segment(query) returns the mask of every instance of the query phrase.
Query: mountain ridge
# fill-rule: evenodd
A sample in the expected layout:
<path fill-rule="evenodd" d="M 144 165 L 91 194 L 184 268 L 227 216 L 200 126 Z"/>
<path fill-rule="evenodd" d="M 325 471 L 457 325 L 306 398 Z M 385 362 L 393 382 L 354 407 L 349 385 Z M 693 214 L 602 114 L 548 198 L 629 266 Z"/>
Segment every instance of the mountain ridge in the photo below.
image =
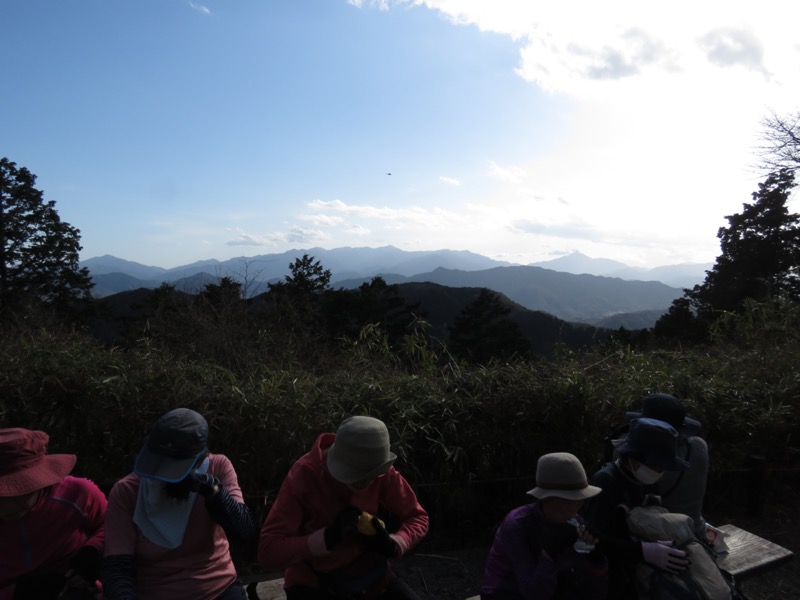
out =
<path fill-rule="evenodd" d="M 526 265 L 493 259 L 470 251 L 444 249 L 429 251 L 404 251 L 390 245 L 377 248 L 357 247 L 295 249 L 280 253 L 231 258 L 226 260 L 208 259 L 170 268 L 150 266 L 109 255 L 90 258 L 80 262 L 80 266 L 88 268 L 93 276 L 118 272 L 146 281 L 163 277 L 169 282 L 203 271 L 216 276 L 239 275 L 247 269 L 252 278 L 268 281 L 282 278 L 289 273 L 289 264 L 306 254 L 315 258 L 338 279 L 375 276 L 385 272 L 409 276 L 443 267 L 470 271 L 499 266 L 534 266 L 567 273 L 615 277 L 627 280 L 659 281 L 673 287 L 690 287 L 704 280 L 706 271 L 712 267 L 712 263 L 682 263 L 645 269 L 626 265 L 610 259 L 589 257 L 577 251 L 552 260 L 532 263 Z"/>
<path fill-rule="evenodd" d="M 93 295 L 100 297 L 140 288 L 156 288 L 165 282 L 186 293 L 196 293 L 208 284 L 229 276 L 242 283 L 247 296 L 251 297 L 267 290 L 270 283 L 281 281 L 290 274 L 289 265 L 304 255 L 311 256 L 331 272 L 331 288 L 354 288 L 378 276 L 390 284 L 426 282 L 452 287 L 489 288 L 530 310 L 545 312 L 566 321 L 592 324 L 611 323 L 639 328 L 651 326 L 683 292 L 683 288 L 702 282 L 706 265 L 690 264 L 693 271 L 687 271 L 686 265 L 667 266 L 647 271 L 644 278 L 634 278 L 642 271 L 608 259 L 596 259 L 577 253 L 541 263 L 522 265 L 496 260 L 467 251 L 442 250 L 409 252 L 388 246 L 379 248 L 296 249 L 282 253 L 222 260 L 210 259 L 168 269 L 148 266 L 107 255 L 83 261 L 95 284 Z M 673 285 L 657 279 L 646 280 L 646 274 L 654 272 L 670 282 L 681 277 L 681 285 Z"/>

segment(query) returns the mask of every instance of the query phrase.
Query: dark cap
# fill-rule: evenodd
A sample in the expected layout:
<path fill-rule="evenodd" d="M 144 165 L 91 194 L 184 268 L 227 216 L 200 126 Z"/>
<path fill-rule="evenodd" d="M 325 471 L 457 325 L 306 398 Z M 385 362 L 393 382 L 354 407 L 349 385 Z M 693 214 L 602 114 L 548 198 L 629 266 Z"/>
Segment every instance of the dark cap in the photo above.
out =
<path fill-rule="evenodd" d="M 644 418 L 639 418 L 631 421 L 629 430 L 625 438 L 613 442 L 619 455 L 624 457 L 628 456 L 634 458 L 650 468 L 661 471 L 678 471 L 689 468 L 689 463 L 677 455 L 677 431 L 669 424 L 659 420 Z"/>
<path fill-rule="evenodd" d="M 185 478 L 195 465 L 198 459 L 207 452 L 208 425 L 204 417 L 191 409 L 179 408 L 167 413 L 158 419 L 149 432 L 135 462 L 134 471 L 139 476 L 157 479 L 167 482 L 177 482 Z"/>
<path fill-rule="evenodd" d="M 642 418 L 656 419 L 668 423 L 677 430 L 680 436 L 689 436 L 697 434 L 702 429 L 699 421 L 686 417 L 686 411 L 682 402 L 674 396 L 664 393 L 647 395 L 643 400 L 641 412 L 626 412 L 626 420 L 631 420 L 637 418 Z"/>

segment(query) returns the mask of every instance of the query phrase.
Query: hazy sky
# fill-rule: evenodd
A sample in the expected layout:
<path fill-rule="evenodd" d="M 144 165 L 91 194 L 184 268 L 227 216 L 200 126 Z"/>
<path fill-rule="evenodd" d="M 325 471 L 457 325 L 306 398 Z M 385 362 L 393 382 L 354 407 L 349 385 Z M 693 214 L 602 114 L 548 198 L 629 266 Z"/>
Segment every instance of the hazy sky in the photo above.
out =
<path fill-rule="evenodd" d="M 749 200 L 763 176 L 754 169 L 762 119 L 773 111 L 782 115 L 800 110 L 800 44 L 796 32 L 800 6 L 783 0 L 715 1 L 632 2 L 493 0 L 1 0 L 0 5 L 0 55 L 4 56 L 0 100 L 0 155 L 30 169 L 63 218 L 82 232 L 83 259 L 108 254 L 150 265 L 172 267 L 204 259 L 259 255 L 297 248 L 393 245 L 405 250 L 459 249 L 522 264 L 554 258 L 573 251 L 647 267 L 684 262 L 712 262 L 719 252 L 717 230 Z"/>

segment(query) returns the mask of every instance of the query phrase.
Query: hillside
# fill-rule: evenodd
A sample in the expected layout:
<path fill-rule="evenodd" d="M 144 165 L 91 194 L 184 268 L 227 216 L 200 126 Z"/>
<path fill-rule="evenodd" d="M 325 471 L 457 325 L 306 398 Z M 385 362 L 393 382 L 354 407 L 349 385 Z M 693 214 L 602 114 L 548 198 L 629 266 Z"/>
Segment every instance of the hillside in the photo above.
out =
<path fill-rule="evenodd" d="M 501 295 L 501 303 L 511 310 L 507 318 L 517 323 L 523 336 L 530 342 L 532 349 L 537 355 L 550 356 L 557 345 L 562 344 L 575 349 L 589 347 L 602 341 L 607 337 L 608 331 L 587 325 L 566 322 L 552 315 L 539 311 L 532 311 Z M 432 335 L 447 340 L 447 327 L 452 325 L 455 319 L 466 306 L 477 298 L 481 288 L 461 287 L 451 287 L 425 282 L 411 282 L 397 285 L 399 294 L 408 305 L 418 304 L 425 319 L 431 326 Z"/>
<path fill-rule="evenodd" d="M 289 264 L 306 253 L 331 272 L 331 288 L 354 289 L 380 275 L 388 284 L 428 282 L 455 288 L 487 288 L 502 294 L 526 309 L 547 313 L 565 321 L 617 328 L 638 329 L 652 327 L 656 321 L 683 292 L 682 288 L 670 286 L 658 281 L 646 281 L 588 273 L 620 272 L 625 265 L 604 259 L 592 259 L 576 253 L 550 262 L 565 271 L 533 266 L 511 265 L 472 253 L 447 250 L 427 252 L 405 252 L 392 247 L 294 250 L 290 252 L 224 261 L 209 260 L 170 269 L 145 266 L 108 256 L 91 259 L 81 264 L 90 270 L 95 286 L 93 293 L 98 299 L 119 292 L 145 288 L 154 289 L 166 281 L 182 292 L 196 294 L 206 285 L 227 277 L 244 283 L 247 297 L 254 297 L 266 291 L 269 283 L 280 281 L 289 273 Z M 567 272 L 567 268 L 581 273 Z"/>
<path fill-rule="evenodd" d="M 511 300 L 530 310 L 545 312 L 567 321 L 592 323 L 619 314 L 652 311 L 660 314 L 666 311 L 674 299 L 682 295 L 682 290 L 670 287 L 658 282 L 627 281 L 616 278 L 569 274 L 536 267 L 518 267 L 502 267 L 472 272 L 441 269 L 408 277 L 387 274 L 382 276 L 387 283 L 428 282 L 451 287 L 484 287 L 505 295 Z M 361 284 L 363 279 L 337 282 L 345 288 L 354 288 Z"/>

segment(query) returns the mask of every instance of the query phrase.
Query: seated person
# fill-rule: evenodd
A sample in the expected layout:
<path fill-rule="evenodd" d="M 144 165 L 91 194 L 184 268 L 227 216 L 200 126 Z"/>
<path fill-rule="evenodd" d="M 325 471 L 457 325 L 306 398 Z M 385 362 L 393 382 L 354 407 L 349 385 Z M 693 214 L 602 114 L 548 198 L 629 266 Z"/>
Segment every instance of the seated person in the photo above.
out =
<path fill-rule="evenodd" d="M 678 432 L 677 455 L 689 463 L 686 470 L 666 472 L 653 486 L 653 492 L 661 497 L 661 504 L 670 511 L 687 515 L 693 519 L 696 537 L 702 540 L 706 540 L 706 523 L 702 513 L 709 466 L 709 456 L 707 443 L 698 434 L 702 425 L 697 421 L 686 416 L 686 410 L 681 401 L 671 395 L 660 393 L 644 397 L 640 412 L 631 411 L 626 413 L 626 420 L 644 417 L 663 421 L 671 425 Z"/>
<path fill-rule="evenodd" d="M 415 546 L 427 534 L 429 521 L 412 488 L 393 465 L 396 455 L 390 451 L 389 433 L 383 421 L 367 416 L 354 416 L 344 421 L 335 433 L 320 434 L 312 449 L 293 464 L 261 529 L 258 557 L 260 565 L 267 571 L 284 570 L 284 587 L 288 600 L 350 598 L 415 599 L 417 595 L 392 572 L 391 561 Z M 399 524 L 391 533 L 375 515 L 384 510 Z"/>
<path fill-rule="evenodd" d="M 627 512 L 620 505 L 632 508 L 646 504 L 651 487 L 668 471 L 680 471 L 688 468 L 688 463 L 677 455 L 677 431 L 667 423 L 652 419 L 641 418 L 632 420 L 627 435 L 616 442 L 617 459 L 607 464 L 589 478 L 589 482 L 603 491 L 586 502 L 583 513 L 590 530 L 599 540 L 598 548 L 607 555 L 609 563 L 609 598 L 624 600 L 636 597 L 633 575 L 637 564 L 643 561 L 663 570 L 679 572 L 687 568 L 686 552 L 672 547 L 672 541 L 654 542 L 634 541 L 629 534 L 626 519 Z"/>
<path fill-rule="evenodd" d="M 593 547 L 597 541 L 588 531 L 577 513 L 587 499 L 601 492 L 600 488 L 588 484 L 584 468 L 573 454 L 558 452 L 541 456 L 537 462 L 536 487 L 528 492 L 536 501 L 514 509 L 506 516 L 496 533 L 488 558 L 481 590 L 481 600 L 528 600 L 571 599 L 600 600 L 606 598 L 607 586 L 607 573 L 605 557 Z"/>
<path fill-rule="evenodd" d="M 77 461 L 74 454 L 46 454 L 49 438 L 45 432 L 18 428 L 7 428 L 0 431 L 0 600 L 74 600 L 95 598 L 104 540 L 104 517 L 106 509 L 106 498 L 100 489 L 90 480 L 68 476 Z"/>
<path fill-rule="evenodd" d="M 229 542 L 245 544 L 255 540 L 257 529 L 249 509 L 244 502 L 235 471 L 229 459 L 225 455 L 208 453 L 208 424 L 201 415 L 191 409 L 177 408 L 159 418 L 149 432 L 135 462 L 134 471 L 116 483 L 110 492 L 106 521 L 108 535 L 101 577 L 106 600 L 132 600 L 138 598 L 150 600 L 246 600 L 246 593 L 231 559 Z"/>

